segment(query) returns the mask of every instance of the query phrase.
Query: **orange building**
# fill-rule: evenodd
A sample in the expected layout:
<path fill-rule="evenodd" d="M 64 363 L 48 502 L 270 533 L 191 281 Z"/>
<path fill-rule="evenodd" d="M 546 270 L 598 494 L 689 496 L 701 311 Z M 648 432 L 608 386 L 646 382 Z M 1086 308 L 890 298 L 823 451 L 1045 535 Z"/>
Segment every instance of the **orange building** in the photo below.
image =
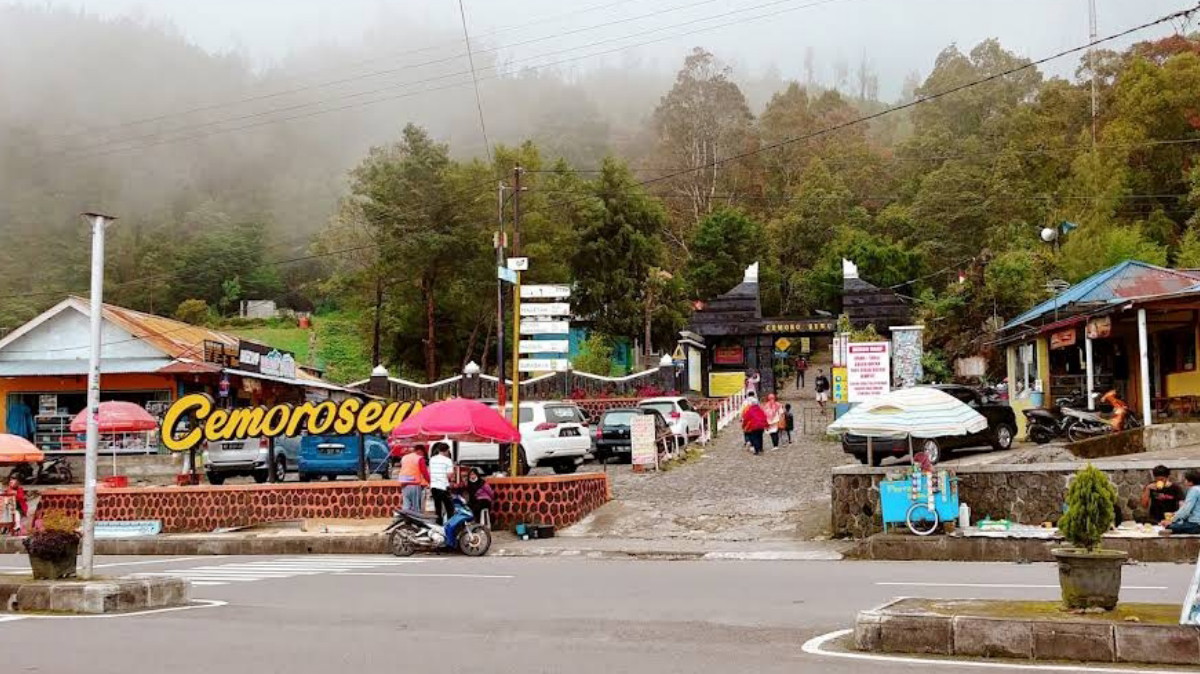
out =
<path fill-rule="evenodd" d="M 292 355 L 218 331 L 111 305 L 104 305 L 102 328 L 101 399 L 135 402 L 160 418 L 172 401 L 185 394 L 203 391 L 231 406 L 339 398 L 354 394 L 347 389 L 327 382 L 296 365 Z M 85 300 L 72 296 L 0 339 L 0 421 L 4 431 L 26 436 L 47 452 L 74 452 L 83 450 L 82 438 L 68 431 L 71 418 L 85 408 L 89 351 L 90 304 Z M 121 439 L 114 451 L 151 452 L 158 450 L 153 433 Z"/>

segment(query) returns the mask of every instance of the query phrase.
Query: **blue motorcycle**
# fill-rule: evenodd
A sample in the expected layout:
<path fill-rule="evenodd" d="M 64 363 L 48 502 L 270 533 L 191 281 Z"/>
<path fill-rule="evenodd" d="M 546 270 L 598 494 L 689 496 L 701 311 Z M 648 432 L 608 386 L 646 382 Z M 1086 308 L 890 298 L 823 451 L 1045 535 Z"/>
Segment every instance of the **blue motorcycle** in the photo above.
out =
<path fill-rule="evenodd" d="M 388 535 L 389 550 L 397 557 L 411 556 L 417 550 L 439 551 L 456 549 L 467 556 L 476 557 L 486 555 L 492 543 L 491 532 L 484 526 L 474 521 L 474 515 L 462 498 L 455 495 L 453 512 L 443 525 L 439 525 L 435 518 L 404 510 L 395 510 L 393 522 L 384 530 Z"/>

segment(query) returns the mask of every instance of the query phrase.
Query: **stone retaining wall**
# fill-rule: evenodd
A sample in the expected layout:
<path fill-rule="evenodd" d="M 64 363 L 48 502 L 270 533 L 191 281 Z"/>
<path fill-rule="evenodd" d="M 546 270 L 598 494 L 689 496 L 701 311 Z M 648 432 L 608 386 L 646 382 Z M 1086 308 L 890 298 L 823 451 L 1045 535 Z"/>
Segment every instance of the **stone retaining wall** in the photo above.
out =
<path fill-rule="evenodd" d="M 356 519 L 387 518 L 401 505 L 401 485 L 396 482 L 371 481 L 316 484 L 296 484 L 98 489 L 97 521 L 160 520 L 167 533 L 203 532 L 291 519 Z M 601 473 L 550 477 L 490 478 L 495 494 L 493 526 L 506 528 L 519 523 L 551 524 L 559 528 L 570 526 L 610 499 L 607 477 Z M 82 509 L 82 490 L 62 489 L 42 492 L 39 510 L 63 510 L 79 516 Z"/>
<path fill-rule="evenodd" d="M 1081 468 L 1076 463 L 993 465 L 956 468 L 961 502 L 969 504 L 973 522 L 989 516 L 993 519 L 1007 519 L 1024 524 L 1039 524 L 1046 521 L 1056 522 L 1061 514 L 1069 479 Z M 875 468 L 850 466 L 834 469 L 832 477 L 832 531 L 835 536 L 864 538 L 883 530 L 877 486 L 887 475 L 900 473 L 898 468 Z M 1096 466 L 1105 471 L 1118 489 L 1122 509 L 1128 519 L 1140 511 L 1139 501 L 1144 485 L 1149 482 L 1152 464 L 1145 462 L 1095 462 Z M 1199 461 L 1164 461 L 1179 480 L 1184 470 L 1200 468 Z"/>

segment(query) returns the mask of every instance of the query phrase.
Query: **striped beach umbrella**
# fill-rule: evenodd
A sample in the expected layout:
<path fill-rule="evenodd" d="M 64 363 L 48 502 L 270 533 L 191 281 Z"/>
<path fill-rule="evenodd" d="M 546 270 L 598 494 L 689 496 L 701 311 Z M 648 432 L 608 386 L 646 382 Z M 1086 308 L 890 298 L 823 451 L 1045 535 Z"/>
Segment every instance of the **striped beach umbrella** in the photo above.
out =
<path fill-rule="evenodd" d="M 893 391 L 862 402 L 827 427 L 830 433 L 848 433 L 869 438 L 931 438 L 972 434 L 985 430 L 988 425 L 986 418 L 970 407 L 949 394 L 934 388 L 914 387 Z"/>

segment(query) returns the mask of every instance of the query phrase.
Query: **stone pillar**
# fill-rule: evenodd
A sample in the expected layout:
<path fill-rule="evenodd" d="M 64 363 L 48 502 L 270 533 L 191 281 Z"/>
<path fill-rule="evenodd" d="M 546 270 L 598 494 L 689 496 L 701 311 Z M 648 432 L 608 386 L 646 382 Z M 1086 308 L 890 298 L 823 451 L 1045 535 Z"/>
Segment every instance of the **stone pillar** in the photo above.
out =
<path fill-rule="evenodd" d="M 389 373 L 385 367 L 380 364 L 374 368 L 367 386 L 367 392 L 377 396 L 391 398 Z"/>
<path fill-rule="evenodd" d="M 462 379 L 460 380 L 459 395 L 464 398 L 473 399 L 477 399 L 481 397 L 482 389 L 482 382 L 480 376 L 480 368 L 473 360 L 464 367 Z"/>
<path fill-rule="evenodd" d="M 668 392 L 678 389 L 674 364 L 670 354 L 665 353 L 659 361 L 658 372 L 658 384 L 663 390 Z"/>

